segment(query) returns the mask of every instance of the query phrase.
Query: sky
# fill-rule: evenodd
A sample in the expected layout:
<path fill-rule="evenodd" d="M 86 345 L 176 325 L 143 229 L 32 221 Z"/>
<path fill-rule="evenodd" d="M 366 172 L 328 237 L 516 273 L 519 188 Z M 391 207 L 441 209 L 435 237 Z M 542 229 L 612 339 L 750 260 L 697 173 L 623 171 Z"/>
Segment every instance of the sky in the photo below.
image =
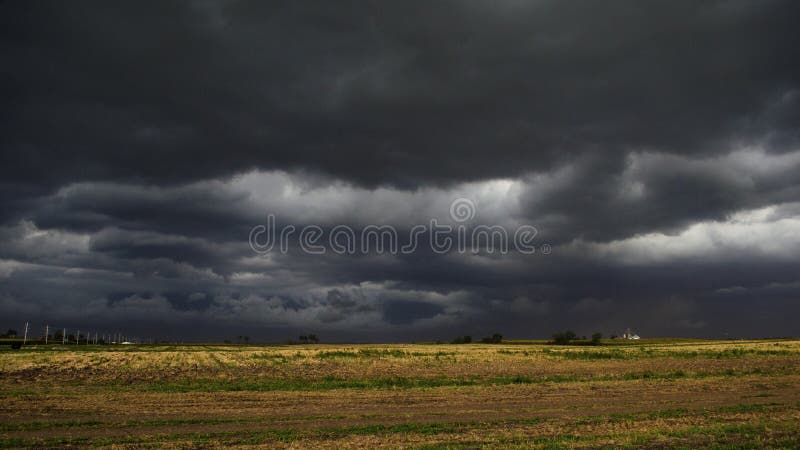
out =
<path fill-rule="evenodd" d="M 446 341 L 458 335 L 545 338 L 562 329 L 611 335 L 630 327 L 643 336 L 728 337 L 797 336 L 800 308 L 800 76 L 798 3 L 793 1 L 377 1 L 296 1 L 280 3 L 232 0 L 187 2 L 1 2 L 0 12 L 0 327 L 21 330 L 28 321 L 35 333 L 46 325 L 187 341 L 220 340 L 247 334 L 253 342 L 277 342 L 314 332 L 324 342 Z M 297 238 L 267 251 L 251 242 L 272 215 L 277 227 L 308 228 L 329 237 L 338 226 L 358 231 L 390 225 L 404 241 L 415 227 L 436 223 L 473 232 L 478 226 L 533 230 L 533 252 L 492 250 L 486 241 L 462 251 L 435 252 L 426 234 L 413 252 L 309 252 Z"/>

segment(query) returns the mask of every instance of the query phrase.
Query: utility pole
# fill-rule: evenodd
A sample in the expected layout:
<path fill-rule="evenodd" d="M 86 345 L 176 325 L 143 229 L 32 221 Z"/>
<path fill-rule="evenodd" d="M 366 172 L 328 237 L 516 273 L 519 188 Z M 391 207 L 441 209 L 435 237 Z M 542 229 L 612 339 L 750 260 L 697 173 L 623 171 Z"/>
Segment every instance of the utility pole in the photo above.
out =
<path fill-rule="evenodd" d="M 79 345 L 80 334 L 80 330 L 78 329 L 76 332 L 76 345 Z"/>
<path fill-rule="evenodd" d="M 66 328 L 63 329 L 62 340 L 62 345 L 65 345 L 66 343 Z"/>
<path fill-rule="evenodd" d="M 46 345 L 48 343 L 49 331 L 49 325 L 46 325 L 45 342 Z"/>
<path fill-rule="evenodd" d="M 24 333 L 24 338 L 23 345 L 25 345 L 27 341 L 27 337 L 29 325 L 28 321 L 27 323 L 26 321 Z"/>

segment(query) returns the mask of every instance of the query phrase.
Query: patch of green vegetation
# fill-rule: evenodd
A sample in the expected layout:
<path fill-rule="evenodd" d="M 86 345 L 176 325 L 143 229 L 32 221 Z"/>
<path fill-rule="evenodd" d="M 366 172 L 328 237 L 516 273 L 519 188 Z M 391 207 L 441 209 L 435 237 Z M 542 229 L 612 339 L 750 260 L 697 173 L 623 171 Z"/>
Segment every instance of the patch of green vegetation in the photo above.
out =
<path fill-rule="evenodd" d="M 28 386 L 5 386 L 3 395 L 7 397 L 13 396 L 38 395 L 48 392 L 54 393 L 73 388 L 134 392 L 139 391 L 172 392 L 255 391 L 316 391 L 340 389 L 397 389 L 434 388 L 448 386 L 480 386 L 526 384 L 584 382 L 673 380 L 685 378 L 698 379 L 717 377 L 767 376 L 797 374 L 797 367 L 788 364 L 786 367 L 741 369 L 732 368 L 710 371 L 686 371 L 682 370 L 660 371 L 649 370 L 600 375 L 567 373 L 535 376 L 523 373 L 494 376 L 448 376 L 411 377 L 341 378 L 331 376 L 318 378 L 285 377 L 265 376 L 218 378 L 213 375 L 181 378 L 156 380 L 144 378 L 139 379 L 121 378 L 98 381 L 83 379 L 55 383 L 39 380 L 34 391 Z M 264 352 L 247 355 L 252 358 L 269 360 L 276 364 L 281 364 L 293 357 Z"/>
<path fill-rule="evenodd" d="M 407 354 L 417 357 L 432 357 L 436 358 L 454 356 L 458 353 L 455 352 L 438 351 L 433 353 L 417 352 L 412 352 Z"/>
<path fill-rule="evenodd" d="M 145 390 L 161 392 L 230 391 L 308 391 L 342 389 L 421 388 L 448 386 L 462 386 L 479 384 L 481 380 L 476 377 L 453 378 L 441 377 L 416 378 L 400 377 L 356 379 L 347 379 L 332 377 L 325 377 L 320 379 L 270 378 L 238 379 L 233 380 L 207 379 L 188 380 L 164 382 L 153 382 L 139 386 Z"/>
<path fill-rule="evenodd" d="M 275 365 L 287 364 L 290 360 L 285 355 L 277 353 L 269 353 L 265 352 L 263 353 L 255 353 L 250 355 L 250 359 L 257 359 L 266 360 L 270 362 Z"/>
<path fill-rule="evenodd" d="M 661 354 L 671 357 L 684 358 L 722 359 L 733 359 L 744 358 L 750 356 L 782 356 L 797 355 L 797 352 L 793 352 L 788 350 L 768 350 L 754 349 L 732 348 L 733 349 L 717 350 L 683 351 L 666 351 Z"/>
<path fill-rule="evenodd" d="M 398 349 L 360 349 L 352 351 L 346 350 L 323 351 L 316 354 L 315 356 L 320 359 L 333 358 L 386 358 L 390 357 L 395 358 L 403 358 L 411 356 L 429 356 L 429 354 L 423 353 L 411 353 Z"/>
<path fill-rule="evenodd" d="M 327 377 L 306 379 L 300 378 L 271 378 L 229 379 L 205 378 L 168 381 L 152 381 L 120 385 L 108 385 L 123 390 L 140 390 L 161 392 L 262 391 L 309 391 L 343 389 L 393 389 L 432 388 L 448 386 L 501 385 L 626 380 L 672 380 L 684 378 L 704 378 L 716 376 L 739 376 L 772 374 L 757 367 L 751 370 L 738 370 L 729 369 L 722 372 L 686 372 L 682 370 L 663 372 L 646 371 L 625 373 L 621 375 L 595 376 L 583 376 L 572 374 L 563 374 L 535 377 L 521 374 L 487 377 L 476 376 L 456 377 L 414 377 L 350 378 Z"/>
<path fill-rule="evenodd" d="M 651 379 L 670 380 L 689 377 L 694 378 L 704 378 L 712 375 L 701 372 L 697 372 L 690 374 L 687 373 L 682 370 L 677 370 L 666 372 L 657 372 L 646 370 L 645 371 L 625 373 L 622 377 L 623 380 L 647 380 Z M 727 375 L 734 375 L 732 374 L 724 373 Z"/>
<path fill-rule="evenodd" d="M 315 354 L 314 357 L 321 359 L 334 358 L 358 358 L 359 356 L 358 351 L 334 350 L 332 351 L 322 351 Z"/>
<path fill-rule="evenodd" d="M 236 364 L 230 362 L 226 362 L 221 360 L 216 352 L 211 351 L 209 352 L 208 353 L 209 357 L 214 363 L 217 367 L 226 368 L 232 368 L 236 367 Z"/>
<path fill-rule="evenodd" d="M 796 356 L 798 352 L 787 350 L 771 350 L 735 348 L 722 350 L 688 350 L 684 351 L 664 350 L 650 346 L 638 345 L 639 352 L 624 351 L 618 346 L 611 346 L 616 348 L 597 350 L 567 350 L 544 348 L 538 353 L 555 358 L 573 360 L 597 360 L 618 359 L 665 358 L 669 357 L 676 358 L 701 359 L 736 359 L 754 356 Z M 511 355 L 523 355 L 528 356 L 536 354 L 536 352 L 501 349 L 496 353 Z M 634 345 L 629 343 L 628 347 Z"/>
<path fill-rule="evenodd" d="M 559 358 L 571 360 L 598 360 L 621 359 L 633 359 L 629 352 L 625 352 L 617 349 L 612 350 L 604 351 L 587 350 L 577 351 L 567 351 L 549 352 L 549 356 L 556 356 Z"/>

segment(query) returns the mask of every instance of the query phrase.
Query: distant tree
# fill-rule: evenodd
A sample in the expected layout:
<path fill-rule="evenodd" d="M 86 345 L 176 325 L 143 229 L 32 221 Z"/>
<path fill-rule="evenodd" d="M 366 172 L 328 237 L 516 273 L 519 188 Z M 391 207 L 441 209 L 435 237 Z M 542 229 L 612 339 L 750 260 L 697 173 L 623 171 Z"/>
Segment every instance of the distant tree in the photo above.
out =
<path fill-rule="evenodd" d="M 311 343 L 315 343 L 313 344 L 319 343 L 319 338 L 314 334 L 309 334 L 308 337 L 308 341 Z"/>
<path fill-rule="evenodd" d="M 481 341 L 482 343 L 493 344 L 498 344 L 502 342 L 502 335 L 498 333 L 494 333 L 491 337 L 484 337 Z"/>
<path fill-rule="evenodd" d="M 615 334 L 611 334 L 610 337 L 610 339 L 617 339 L 618 336 Z"/>
<path fill-rule="evenodd" d="M 13 329 L 7 329 L 9 330 L 5 333 L 4 337 L 11 338 L 17 337 L 18 335 L 17 331 Z"/>
<path fill-rule="evenodd" d="M 572 330 L 567 330 L 562 332 L 558 332 L 552 335 L 553 341 L 555 344 L 564 345 L 569 344 L 570 341 L 574 340 L 577 336 Z"/>
<path fill-rule="evenodd" d="M 304 344 L 307 344 L 309 340 L 308 336 L 304 335 L 300 335 L 302 336 L 299 336 L 299 341 Z"/>
<path fill-rule="evenodd" d="M 464 335 L 466 336 L 460 336 L 456 338 L 451 341 L 452 344 L 464 344 L 471 343 L 472 341 L 472 337 L 468 335 Z"/>
<path fill-rule="evenodd" d="M 249 343 L 250 337 L 248 336 L 243 336 L 244 340 L 246 344 Z"/>
<path fill-rule="evenodd" d="M 598 332 L 595 332 L 591 337 L 591 343 L 594 345 L 599 345 L 600 341 L 602 338 L 602 333 Z"/>

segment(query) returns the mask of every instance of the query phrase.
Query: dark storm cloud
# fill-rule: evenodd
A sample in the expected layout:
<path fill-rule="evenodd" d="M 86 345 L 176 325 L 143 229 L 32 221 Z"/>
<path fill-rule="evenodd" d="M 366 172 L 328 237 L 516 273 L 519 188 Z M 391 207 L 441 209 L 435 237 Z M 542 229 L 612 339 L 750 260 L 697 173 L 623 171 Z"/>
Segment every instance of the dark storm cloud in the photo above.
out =
<path fill-rule="evenodd" d="M 0 188 L 0 313 L 14 320 L 48 320 L 77 325 L 86 320 L 162 334 L 166 323 L 181 336 L 222 338 L 245 333 L 273 340 L 311 331 L 342 340 L 436 339 L 501 331 L 511 337 L 545 336 L 559 327 L 615 332 L 632 325 L 653 334 L 718 336 L 737 328 L 742 335 L 762 335 L 769 329 L 789 334 L 797 296 L 800 243 L 800 66 L 793 50 L 800 38 L 796 2 L 322 2 L 268 3 L 225 1 L 200 3 L 10 2 L 0 3 Z M 336 225 L 392 224 L 404 236 L 413 225 L 448 217 L 449 202 L 461 196 L 477 202 L 476 224 L 536 225 L 538 243 L 553 244 L 553 255 L 435 254 L 424 246 L 411 255 L 308 255 L 293 244 L 289 253 L 258 256 L 247 245 L 249 230 L 274 212 L 283 225 L 317 224 L 327 233 Z"/>
<path fill-rule="evenodd" d="M 638 233 L 657 231 L 673 233 L 690 224 L 705 220 L 723 220 L 736 211 L 795 201 L 800 197 L 800 156 L 794 147 L 794 153 L 772 154 L 762 151 L 737 151 L 723 155 L 690 157 L 668 153 L 630 153 L 626 157 L 612 160 L 589 157 L 576 161 L 565 170 L 534 184 L 523 198 L 527 219 L 541 225 L 543 236 L 552 241 L 570 240 L 579 237 L 595 240 L 621 239 Z"/>
<path fill-rule="evenodd" d="M 386 303 L 383 312 L 384 318 L 388 323 L 395 324 L 408 324 L 420 319 L 433 317 L 443 311 L 442 307 L 438 305 L 423 302 L 411 301 L 396 301 Z"/>
<path fill-rule="evenodd" d="M 371 185 L 486 179 L 547 170 L 588 151 L 615 161 L 632 148 L 650 148 L 687 154 L 724 152 L 735 141 L 775 142 L 776 152 L 796 143 L 798 61 L 793 50 L 798 37 L 795 2 L 618 2 L 613 4 L 544 2 L 401 2 L 304 2 L 277 6 L 256 2 L 125 4 L 3 3 L 3 180 L 21 183 L 55 184 L 78 180 L 145 180 L 160 184 L 230 175 L 250 168 L 304 168 Z"/>

